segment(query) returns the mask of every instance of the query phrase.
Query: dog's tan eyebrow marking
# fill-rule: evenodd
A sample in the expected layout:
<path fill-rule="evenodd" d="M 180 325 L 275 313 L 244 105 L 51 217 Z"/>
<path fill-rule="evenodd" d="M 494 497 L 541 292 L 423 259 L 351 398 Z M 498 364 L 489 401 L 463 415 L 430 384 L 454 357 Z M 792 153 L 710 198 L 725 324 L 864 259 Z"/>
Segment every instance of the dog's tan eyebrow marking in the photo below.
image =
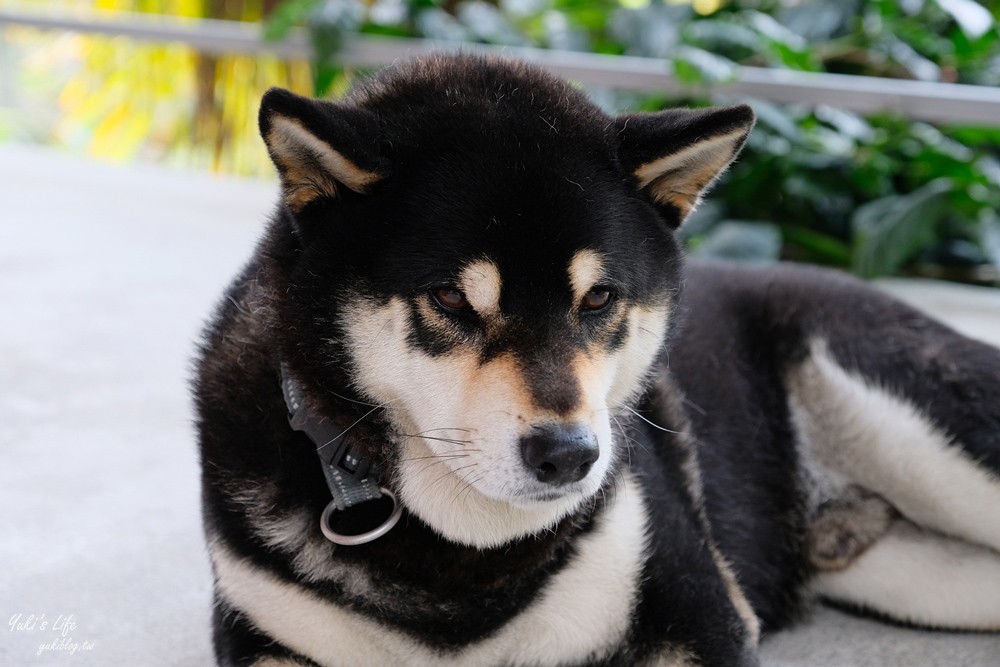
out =
<path fill-rule="evenodd" d="M 572 287 L 575 301 L 579 302 L 588 291 L 605 278 L 604 264 L 599 253 L 588 248 L 575 253 L 568 267 L 569 280 Z"/>
<path fill-rule="evenodd" d="M 500 299 L 502 287 L 502 281 L 499 269 L 493 261 L 486 259 L 479 259 L 471 262 L 463 267 L 460 271 L 456 286 L 464 293 L 468 301 L 475 310 L 482 315 L 500 315 Z"/>

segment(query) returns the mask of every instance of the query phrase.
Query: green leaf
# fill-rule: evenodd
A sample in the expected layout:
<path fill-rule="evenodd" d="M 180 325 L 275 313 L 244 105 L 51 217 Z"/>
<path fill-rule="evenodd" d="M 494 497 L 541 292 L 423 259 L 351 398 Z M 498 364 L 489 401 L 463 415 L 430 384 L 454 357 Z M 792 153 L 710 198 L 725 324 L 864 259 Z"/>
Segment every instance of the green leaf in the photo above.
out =
<path fill-rule="evenodd" d="M 941 68 L 932 61 L 922 55 L 907 43 L 891 35 L 885 38 L 881 46 L 882 50 L 916 79 L 924 81 L 941 81 Z"/>
<path fill-rule="evenodd" d="M 793 116 L 787 107 L 778 105 L 764 100 L 754 99 L 749 101 L 757 116 L 758 121 L 762 126 L 767 127 L 783 137 L 794 143 L 802 143 L 804 139 L 804 134 L 797 119 Z"/>
<path fill-rule="evenodd" d="M 475 41 L 472 33 L 454 17 L 442 9 L 436 7 L 420 11 L 416 16 L 415 23 L 418 33 L 426 38 L 443 41 Z"/>
<path fill-rule="evenodd" d="M 994 188 L 1000 188 L 1000 162 L 991 156 L 986 155 L 982 157 L 973 164 L 977 173 Z"/>
<path fill-rule="evenodd" d="M 973 0 L 936 0 L 938 6 L 952 17 L 965 35 L 972 39 L 978 39 L 987 33 L 995 24 L 994 18 L 986 8 Z"/>
<path fill-rule="evenodd" d="M 952 127 L 948 129 L 948 135 L 953 139 L 959 142 L 969 145 L 974 145 L 993 146 L 1000 145 L 1000 128 L 994 127 L 968 126 Z"/>
<path fill-rule="evenodd" d="M 716 225 L 702 243 L 694 249 L 693 254 L 700 256 L 756 263 L 770 263 L 778 260 L 780 254 L 782 238 L 780 228 L 772 223 L 729 220 Z"/>
<path fill-rule="evenodd" d="M 660 58 L 672 57 L 674 49 L 679 42 L 681 26 L 690 21 L 693 10 L 687 5 L 676 5 L 654 4 L 639 10 L 618 10 L 612 15 L 609 27 L 612 36 L 625 46 L 626 52 L 635 55 Z"/>
<path fill-rule="evenodd" d="M 567 51 L 590 51 L 589 37 L 586 31 L 573 25 L 571 17 L 563 12 L 553 10 L 544 13 L 542 17 L 542 23 L 544 30 L 544 41 L 548 48 Z"/>
<path fill-rule="evenodd" d="M 820 69 L 820 64 L 818 58 L 811 50 L 805 39 L 777 21 L 773 17 L 758 11 L 749 10 L 741 13 L 738 17 L 759 35 L 764 42 L 772 63 L 798 70 L 815 71 Z"/>
<path fill-rule="evenodd" d="M 824 105 L 818 105 L 814 113 L 818 119 L 836 129 L 842 134 L 847 136 L 854 140 L 866 143 L 873 141 L 875 136 L 874 128 L 863 118 L 859 115 L 849 111 Z"/>
<path fill-rule="evenodd" d="M 787 224 L 780 227 L 782 235 L 786 244 L 797 247 L 806 254 L 802 259 L 829 265 L 840 266 L 848 266 L 851 262 L 851 249 L 847 244 L 833 236 L 814 231 L 802 226 Z"/>
<path fill-rule="evenodd" d="M 685 45 L 679 45 L 674 49 L 673 60 L 676 76 L 683 82 L 692 84 L 711 83 L 709 84 L 729 82 L 736 79 L 738 72 L 738 65 L 728 59 L 696 47 Z"/>
<path fill-rule="evenodd" d="M 365 8 L 358 0 L 326 0 L 312 11 L 309 17 L 310 39 L 314 54 L 313 72 L 314 94 L 318 96 L 325 96 L 343 69 L 336 63 L 336 57 L 342 47 L 347 34 L 358 31 L 364 18 Z"/>
<path fill-rule="evenodd" d="M 325 97 L 331 89 L 337 78 L 341 74 L 342 68 L 331 66 L 324 63 L 318 62 L 313 64 L 313 83 L 314 95 L 318 97 Z"/>
<path fill-rule="evenodd" d="M 765 40 L 755 31 L 744 25 L 735 23 L 729 19 L 707 19 L 690 23 L 684 30 L 684 36 L 689 40 L 701 46 L 717 50 L 728 47 L 736 47 L 744 49 L 751 53 L 757 53 L 765 48 Z"/>
<path fill-rule="evenodd" d="M 313 10 L 322 0 L 286 0 L 279 4 L 275 8 L 265 20 L 263 30 L 264 38 L 269 41 L 277 41 L 283 39 L 294 26 L 303 23 Z"/>
<path fill-rule="evenodd" d="M 753 29 L 773 43 L 780 44 L 796 52 L 804 52 L 807 47 L 805 40 L 799 35 L 780 23 L 772 17 L 759 11 L 749 10 L 742 13 L 741 16 Z"/>
<path fill-rule="evenodd" d="M 858 208 L 851 220 L 853 236 L 852 270 L 862 277 L 869 278 L 894 273 L 921 249 L 931 244 L 934 239 L 935 227 L 947 211 L 948 194 L 953 190 L 953 184 L 947 179 L 937 179 L 907 195 L 891 195 L 868 203 Z"/>
<path fill-rule="evenodd" d="M 316 61 L 323 64 L 329 64 L 341 48 L 346 34 L 357 31 L 361 25 L 364 15 L 364 6 L 356 0 L 326 0 L 314 9 L 309 18 L 310 35 Z"/>
<path fill-rule="evenodd" d="M 459 21 L 479 40 L 487 43 L 507 45 L 524 46 L 529 45 L 529 40 L 517 30 L 495 6 L 479 0 L 459 3 L 457 13 Z"/>
<path fill-rule="evenodd" d="M 981 247 L 990 260 L 995 266 L 1000 267 L 1000 215 L 993 211 L 989 211 L 980 221 L 978 229 L 979 242 Z"/>
<path fill-rule="evenodd" d="M 793 4 L 781 2 L 776 18 L 785 26 L 811 43 L 821 42 L 839 36 L 848 30 L 855 18 L 856 10 L 855 3 L 842 0 L 813 1 Z"/>

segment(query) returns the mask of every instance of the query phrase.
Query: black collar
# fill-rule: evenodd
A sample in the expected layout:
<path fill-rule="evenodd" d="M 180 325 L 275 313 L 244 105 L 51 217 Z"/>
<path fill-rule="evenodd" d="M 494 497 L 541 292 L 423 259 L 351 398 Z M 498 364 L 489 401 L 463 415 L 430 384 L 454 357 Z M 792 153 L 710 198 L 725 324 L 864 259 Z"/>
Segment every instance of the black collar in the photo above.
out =
<path fill-rule="evenodd" d="M 336 544 L 355 545 L 373 541 L 388 532 L 400 518 L 402 509 L 395 495 L 377 482 L 377 474 L 370 461 L 351 445 L 346 436 L 351 427 L 343 429 L 329 420 L 318 417 L 306 408 L 304 397 L 300 386 L 293 378 L 287 366 L 282 363 L 280 369 L 282 391 L 288 413 L 289 423 L 294 430 L 303 432 L 315 445 L 332 498 L 321 516 L 321 527 L 325 536 Z M 334 511 L 345 511 L 353 506 L 380 499 L 385 495 L 393 500 L 393 509 L 389 517 L 375 529 L 356 535 L 345 535 L 335 532 L 330 526 L 330 518 Z"/>

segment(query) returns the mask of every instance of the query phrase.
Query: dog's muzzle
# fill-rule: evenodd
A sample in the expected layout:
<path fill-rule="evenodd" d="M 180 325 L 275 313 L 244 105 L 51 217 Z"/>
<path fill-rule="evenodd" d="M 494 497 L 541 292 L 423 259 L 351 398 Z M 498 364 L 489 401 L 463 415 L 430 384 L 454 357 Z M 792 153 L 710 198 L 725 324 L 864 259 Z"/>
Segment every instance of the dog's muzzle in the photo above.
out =
<path fill-rule="evenodd" d="M 521 439 L 521 447 L 522 457 L 528 468 L 534 472 L 538 480 L 546 484 L 557 486 L 579 481 L 587 475 L 600 453 L 596 434 L 587 426 L 578 424 L 568 425 L 552 425 L 535 426 L 531 434 Z"/>

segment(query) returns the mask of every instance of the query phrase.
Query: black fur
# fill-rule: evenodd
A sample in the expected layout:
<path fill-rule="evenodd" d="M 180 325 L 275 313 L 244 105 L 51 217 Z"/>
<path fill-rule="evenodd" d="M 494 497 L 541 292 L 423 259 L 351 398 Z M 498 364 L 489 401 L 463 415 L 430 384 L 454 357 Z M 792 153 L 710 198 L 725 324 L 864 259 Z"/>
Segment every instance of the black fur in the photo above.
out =
<path fill-rule="evenodd" d="M 375 175 L 362 192 L 339 184 L 304 195 L 288 175 L 288 156 L 272 149 L 286 192 L 253 258 L 228 291 L 203 341 L 196 386 L 207 538 L 275 576 L 394 629 L 445 656 L 494 634 L 540 596 L 550 581 L 577 557 L 579 539 L 601 527 L 625 473 L 637 477 L 646 499 L 651 524 L 640 584 L 621 644 L 592 664 L 636 666 L 664 651 L 680 651 L 706 666 L 758 665 L 751 630 L 737 612 L 711 548 L 714 542 L 730 564 L 765 631 L 781 628 L 799 616 L 811 571 L 803 552 L 808 520 L 783 376 L 806 356 L 809 336 L 822 330 L 839 362 L 907 398 L 944 428 L 983 466 L 1000 472 L 1000 353 L 964 338 L 852 280 L 827 272 L 785 268 L 767 271 L 695 264 L 682 271 L 675 229 L 684 213 L 639 189 L 635 168 L 704 139 L 750 128 L 749 108 L 608 117 L 572 87 L 528 66 L 472 57 L 434 57 L 385 71 L 334 106 L 271 90 L 261 104 L 260 131 L 268 138 L 279 117 L 292 118 L 363 172 Z M 362 546 L 341 549 L 323 541 L 313 519 L 301 539 L 320 540 L 320 559 L 368 581 L 369 594 L 359 594 L 342 580 L 309 580 L 297 563 L 302 543 L 267 544 L 261 526 L 319 514 L 331 499 L 311 441 L 289 427 L 279 384 L 279 365 L 285 362 L 306 390 L 310 409 L 350 431 L 351 442 L 394 484 L 399 481 L 399 429 L 359 386 L 344 321 L 361 303 L 375 309 L 397 297 L 409 304 L 410 347 L 437 359 L 464 348 L 476 351 L 481 364 L 514 354 L 534 402 L 557 415 L 569 414 L 581 397 L 569 363 L 588 344 L 612 353 L 628 343 L 627 308 L 672 306 L 659 373 L 633 405 L 640 417 L 623 424 L 616 461 L 600 494 L 550 529 L 489 549 L 451 543 L 409 511 L 386 537 Z M 489 257 L 506 279 L 499 307 L 509 317 L 492 333 L 474 311 L 436 320 L 431 290 L 452 283 L 463 263 Z M 261 655 L 280 655 L 313 664 L 278 644 L 220 598 L 215 615 L 215 645 L 220 665 L 248 664 Z M 579 249 L 594 249 L 608 258 L 606 280 L 617 296 L 604 314 L 578 314 L 565 266 Z M 325 169 L 321 155 L 306 147 L 293 153 L 308 169 Z M 858 331 L 858 308 L 871 326 Z"/>

